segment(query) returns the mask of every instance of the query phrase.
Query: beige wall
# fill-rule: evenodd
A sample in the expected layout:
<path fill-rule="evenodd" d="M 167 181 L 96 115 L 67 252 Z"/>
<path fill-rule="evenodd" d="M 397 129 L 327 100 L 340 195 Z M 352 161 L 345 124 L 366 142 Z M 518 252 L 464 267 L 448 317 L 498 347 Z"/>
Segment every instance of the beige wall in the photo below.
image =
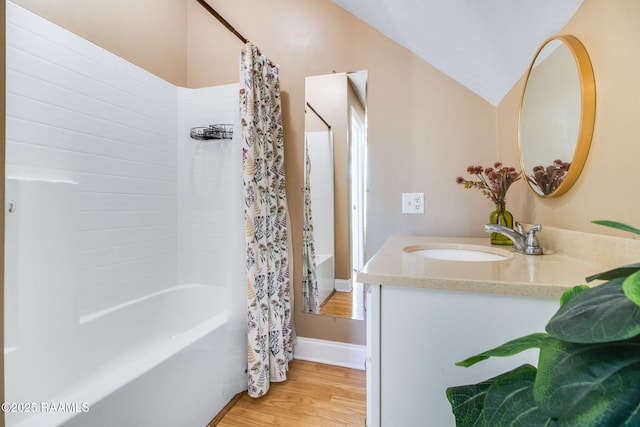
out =
<path fill-rule="evenodd" d="M 222 15 L 275 62 L 281 65 L 281 87 L 284 93 L 286 166 L 289 205 L 292 217 L 295 261 L 300 265 L 301 255 L 304 111 L 304 81 L 306 76 L 361 70 L 369 70 L 368 113 L 368 169 L 367 256 L 371 256 L 390 234 L 483 235 L 482 227 L 492 208 L 490 202 L 457 186 L 454 179 L 471 163 L 490 164 L 497 159 L 497 117 L 495 108 L 411 53 L 327 0 L 282 0 L 267 2 L 252 0 L 216 0 L 215 7 Z M 190 86 L 197 87 L 235 82 L 238 78 L 238 55 L 243 45 L 195 4 L 188 7 L 189 19 L 189 36 L 188 81 Z M 301 313 L 298 302 L 295 317 L 298 336 L 364 344 L 364 322 Z M 426 203 L 425 216 L 405 216 L 400 213 L 402 192 L 424 192 Z M 297 268 L 294 274 L 296 301 L 300 301 L 301 268 Z M 486 218 L 474 215 L 479 209 L 487 212 Z"/>
<path fill-rule="evenodd" d="M 584 169 L 575 186 L 566 194 L 558 198 L 540 199 L 521 185 L 513 194 L 512 210 L 515 216 L 528 222 L 581 231 L 630 237 L 629 233 L 622 233 L 589 223 L 595 219 L 608 219 L 622 221 L 640 227 L 638 190 L 640 154 L 640 84 L 638 78 L 640 63 L 637 45 L 640 38 L 640 3 L 636 0 L 621 0 L 613 2 L 605 0 L 586 0 L 561 33 L 574 35 L 583 43 L 590 57 L 594 71 L 596 90 L 596 113 L 594 133 L 590 152 Z M 499 106 L 500 152 L 504 158 L 516 162 L 517 126 L 519 102 L 524 82 L 522 80 Z"/>
<path fill-rule="evenodd" d="M 15 3 L 143 68 L 152 73 L 176 85 L 183 86 L 187 84 L 186 53 L 187 21 L 186 0 L 11 0 Z"/>
<path fill-rule="evenodd" d="M 287 184 L 294 242 L 295 317 L 298 336 L 365 344 L 365 322 L 301 313 L 301 263 L 304 108 L 304 81 L 306 76 L 360 70 L 369 70 L 368 103 L 368 168 L 367 257 L 372 256 L 389 234 L 483 235 L 482 226 L 487 220 L 477 211 L 490 213 L 492 207 L 488 199 L 455 185 L 455 177 L 463 173 L 468 164 L 493 164 L 497 155 L 497 117 L 495 108 L 427 63 L 327 0 L 276 0 L 268 2 L 256 0 L 215 0 L 215 8 L 231 23 L 275 62 L 281 65 L 281 85 L 283 97 Z M 73 0 L 18 0 L 20 4 L 175 84 L 196 88 L 237 82 L 241 43 L 196 2 L 188 0 L 87 1 Z M 425 192 L 425 215 L 401 215 L 401 192 Z M 182 49 L 186 42 L 186 59 Z"/>

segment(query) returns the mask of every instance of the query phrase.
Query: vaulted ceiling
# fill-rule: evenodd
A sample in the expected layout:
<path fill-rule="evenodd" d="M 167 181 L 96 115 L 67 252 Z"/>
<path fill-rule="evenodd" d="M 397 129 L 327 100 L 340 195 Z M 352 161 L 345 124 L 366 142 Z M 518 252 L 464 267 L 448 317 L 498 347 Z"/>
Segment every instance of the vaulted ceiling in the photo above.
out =
<path fill-rule="evenodd" d="M 543 41 L 559 32 L 582 4 L 582 0 L 358 0 L 331 0 L 336 4 L 367 23 L 482 97 L 496 107 L 526 72 L 535 53 Z"/>

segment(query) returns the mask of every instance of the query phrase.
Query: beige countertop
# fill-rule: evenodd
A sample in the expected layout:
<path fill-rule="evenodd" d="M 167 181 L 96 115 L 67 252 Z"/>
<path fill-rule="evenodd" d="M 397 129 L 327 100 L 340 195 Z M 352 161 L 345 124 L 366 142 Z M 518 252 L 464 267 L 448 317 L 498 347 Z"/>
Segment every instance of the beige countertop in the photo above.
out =
<path fill-rule="evenodd" d="M 511 246 L 491 246 L 489 237 L 477 238 L 460 238 L 413 236 L 390 236 L 379 251 L 372 257 L 357 275 L 357 281 L 361 283 L 458 291 L 550 298 L 558 298 L 566 290 L 576 285 L 585 283 L 584 278 L 595 273 L 606 271 L 609 267 L 600 263 L 549 251 L 543 255 L 536 256 L 513 253 L 511 258 L 498 261 L 454 261 L 430 259 L 403 250 L 408 246 L 475 245 L 484 247 L 489 252 L 500 250 L 511 252 Z"/>

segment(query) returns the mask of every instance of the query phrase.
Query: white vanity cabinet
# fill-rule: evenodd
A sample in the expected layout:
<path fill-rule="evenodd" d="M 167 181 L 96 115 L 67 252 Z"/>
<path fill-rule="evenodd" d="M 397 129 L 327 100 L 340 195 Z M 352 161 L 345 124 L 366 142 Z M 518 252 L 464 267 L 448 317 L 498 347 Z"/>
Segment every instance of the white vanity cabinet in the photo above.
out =
<path fill-rule="evenodd" d="M 380 286 L 376 285 L 369 285 L 366 289 L 365 307 L 366 311 L 366 333 L 367 351 L 365 363 L 366 381 L 366 427 L 380 426 Z"/>
<path fill-rule="evenodd" d="M 492 358 L 468 368 L 457 367 L 455 363 L 519 337 L 544 330 L 547 323 L 560 306 L 559 299 L 563 292 L 580 283 L 588 276 L 622 264 L 618 258 L 615 264 L 601 263 L 585 256 L 595 251 L 582 252 L 579 256 L 570 256 L 557 249 L 539 257 L 508 252 L 507 256 L 497 261 L 481 262 L 441 260 L 417 255 L 420 248 L 469 248 L 475 251 L 497 252 L 497 248 L 490 246 L 488 238 L 456 238 L 417 236 L 390 236 L 379 250 L 358 273 L 356 281 L 367 284 L 367 427 L 454 427 L 455 420 L 445 393 L 447 387 L 482 382 L 526 363 L 537 365 L 539 350 L 530 350 L 509 358 Z M 585 241 L 569 235 L 563 242 Z M 597 248 L 610 243 L 598 241 Z"/>
<path fill-rule="evenodd" d="M 584 277 L 606 270 L 606 266 L 578 257 L 571 257 L 559 252 L 538 256 L 515 254 L 501 261 L 485 262 L 463 262 L 429 259 L 410 253 L 420 247 L 463 245 L 487 246 L 492 250 L 488 239 L 441 238 L 418 236 L 390 236 L 382 247 L 357 275 L 358 282 L 367 284 L 366 320 L 367 324 L 367 427 L 455 427 L 455 420 L 445 393 L 447 387 L 481 382 L 527 363 L 537 366 L 538 350 L 531 350 L 509 358 L 492 358 L 469 368 L 456 367 L 455 363 L 519 337 L 544 330 L 548 321 L 559 307 L 559 298 L 564 291 L 583 282 Z"/>
<path fill-rule="evenodd" d="M 454 427 L 455 421 L 444 391 L 448 386 L 476 383 L 527 363 L 537 365 L 537 350 L 531 350 L 510 358 L 493 358 L 469 368 L 456 367 L 454 363 L 523 335 L 543 331 L 548 320 L 560 306 L 557 299 L 551 299 L 402 287 L 370 285 L 367 294 L 370 301 L 367 307 L 367 427 L 412 427 L 417 426 Z M 379 296 L 379 304 L 374 303 Z"/>

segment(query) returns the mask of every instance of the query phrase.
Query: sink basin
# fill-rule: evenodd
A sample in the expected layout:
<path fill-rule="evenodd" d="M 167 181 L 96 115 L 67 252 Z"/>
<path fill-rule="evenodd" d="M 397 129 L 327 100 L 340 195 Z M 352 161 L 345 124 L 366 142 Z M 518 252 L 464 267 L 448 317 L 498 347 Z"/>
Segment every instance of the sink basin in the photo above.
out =
<path fill-rule="evenodd" d="M 490 247 L 477 245 L 455 244 L 435 244 L 433 245 L 425 245 L 409 246 L 404 248 L 404 252 L 413 255 L 437 260 L 471 262 L 482 262 L 501 261 L 509 259 L 513 257 L 513 253 L 506 250 Z"/>

